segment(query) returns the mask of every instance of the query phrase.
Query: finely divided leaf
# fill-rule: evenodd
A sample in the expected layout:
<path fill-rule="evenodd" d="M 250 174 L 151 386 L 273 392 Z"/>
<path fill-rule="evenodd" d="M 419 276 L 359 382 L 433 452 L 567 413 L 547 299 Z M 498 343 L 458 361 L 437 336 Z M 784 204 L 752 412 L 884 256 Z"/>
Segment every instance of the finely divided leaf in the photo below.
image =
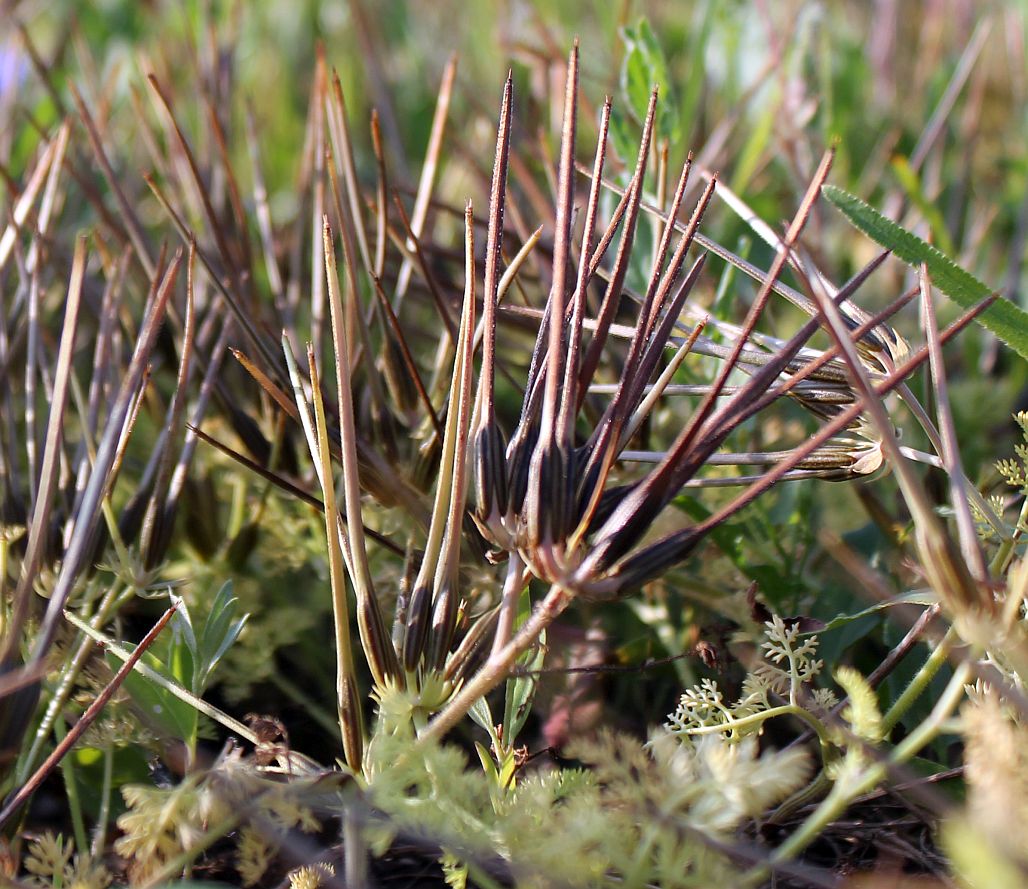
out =
<path fill-rule="evenodd" d="M 897 257 L 914 266 L 925 263 L 934 285 L 965 309 L 970 308 L 993 293 L 988 287 L 955 263 L 940 251 L 889 219 L 855 196 L 835 186 L 825 185 L 821 190 L 826 199 L 844 213 L 854 225 L 878 243 L 892 251 Z M 1009 300 L 999 299 L 976 319 L 1024 358 L 1028 358 L 1028 315 Z"/>

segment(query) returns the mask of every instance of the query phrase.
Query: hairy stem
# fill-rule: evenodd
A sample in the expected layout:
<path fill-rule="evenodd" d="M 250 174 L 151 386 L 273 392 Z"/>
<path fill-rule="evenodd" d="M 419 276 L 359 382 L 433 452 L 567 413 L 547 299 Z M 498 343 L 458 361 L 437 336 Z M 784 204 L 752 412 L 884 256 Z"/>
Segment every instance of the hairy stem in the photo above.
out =
<path fill-rule="evenodd" d="M 494 651 L 481 669 L 454 697 L 430 724 L 421 736 L 421 743 L 438 741 L 458 723 L 476 701 L 487 694 L 509 676 L 517 658 L 537 641 L 540 635 L 573 601 L 574 594 L 559 584 L 554 584 L 526 622 L 512 639 L 498 651 Z"/>
<path fill-rule="evenodd" d="M 1022 529 L 1028 520 L 1028 497 L 1026 497 L 1014 525 L 1014 529 L 1009 537 L 1005 537 L 999 547 L 989 567 L 990 572 L 998 576 L 1004 575 L 1014 555 L 1016 545 L 1022 536 Z"/>
<path fill-rule="evenodd" d="M 824 828 L 839 817 L 854 799 L 869 791 L 886 778 L 891 769 L 908 761 L 936 738 L 963 698 L 965 685 L 974 672 L 971 663 L 965 660 L 956 669 L 947 686 L 930 715 L 884 758 L 875 761 L 847 780 L 837 781 L 828 795 L 818 807 L 790 837 L 776 849 L 767 862 L 752 869 L 744 878 L 742 885 L 755 886 L 764 882 L 775 865 L 796 856 L 821 834 Z"/>
<path fill-rule="evenodd" d="M 929 656 L 904 690 L 883 717 L 883 728 L 885 732 L 891 731 L 910 707 L 925 691 L 947 659 L 956 637 L 954 631 L 951 627 L 946 634 Z"/>
<path fill-rule="evenodd" d="M 516 552 L 509 554 L 507 572 L 502 590 L 500 608 L 494 640 L 493 655 L 499 655 L 512 638 L 520 595 L 527 581 L 527 574 L 523 561 Z"/>

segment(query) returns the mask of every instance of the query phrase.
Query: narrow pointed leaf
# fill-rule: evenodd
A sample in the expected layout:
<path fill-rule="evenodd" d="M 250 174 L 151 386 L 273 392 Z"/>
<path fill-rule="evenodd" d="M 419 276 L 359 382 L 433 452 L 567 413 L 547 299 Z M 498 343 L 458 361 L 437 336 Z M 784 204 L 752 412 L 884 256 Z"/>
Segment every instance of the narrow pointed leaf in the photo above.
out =
<path fill-rule="evenodd" d="M 934 285 L 963 308 L 969 309 L 993 293 L 988 287 L 940 251 L 880 213 L 862 200 L 838 187 L 827 185 L 821 188 L 825 198 L 842 212 L 854 226 L 912 266 L 926 265 Z M 977 317 L 978 322 L 991 331 L 1024 358 L 1028 358 L 1028 314 L 1008 300 L 998 300 Z"/>

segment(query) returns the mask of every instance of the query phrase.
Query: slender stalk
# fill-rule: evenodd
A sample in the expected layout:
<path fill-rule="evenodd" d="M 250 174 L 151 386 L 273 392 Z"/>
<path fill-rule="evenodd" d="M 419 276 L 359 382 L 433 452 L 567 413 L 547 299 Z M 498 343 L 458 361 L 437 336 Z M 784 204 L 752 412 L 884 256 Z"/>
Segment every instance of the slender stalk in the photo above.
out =
<path fill-rule="evenodd" d="M 974 579 L 981 584 L 987 583 L 989 577 L 967 494 L 968 484 L 960 457 L 941 347 L 938 336 L 935 307 L 927 267 L 923 265 L 919 271 L 919 281 L 922 298 L 922 311 L 930 358 L 930 371 L 936 403 L 936 410 L 943 447 L 939 454 L 944 463 L 950 486 L 950 498 L 962 554 Z"/>
<path fill-rule="evenodd" d="M 825 827 L 840 816 L 853 800 L 867 792 L 887 777 L 891 769 L 908 761 L 938 736 L 964 696 L 964 687 L 974 672 L 970 662 L 966 660 L 961 662 L 930 715 L 883 759 L 873 762 L 854 777 L 845 781 L 837 781 L 828 795 L 806 821 L 784 842 L 776 849 L 767 862 L 756 867 L 743 877 L 743 886 L 755 886 L 761 884 L 774 869 L 775 865 L 796 856 L 821 834 Z"/>
<path fill-rule="evenodd" d="M 250 728 L 151 668 L 144 662 L 133 661 L 133 669 L 148 680 L 155 683 L 169 693 L 193 707 L 198 711 L 254 745 L 259 744 L 259 739 Z M 139 647 L 130 652 L 120 645 L 113 639 L 95 629 L 70 612 L 64 611 L 65 619 L 95 641 L 103 646 L 105 650 L 124 662 L 131 660 Z"/>
<path fill-rule="evenodd" d="M 990 572 L 1001 577 L 1006 571 L 1015 553 L 1015 546 L 1022 536 L 1021 528 L 1028 520 L 1028 496 L 1023 502 L 1011 534 L 1003 539 L 989 566 Z"/>
<path fill-rule="evenodd" d="M 513 638 L 498 652 L 492 653 L 485 664 L 473 678 L 469 680 L 432 722 L 420 737 L 419 743 L 425 744 L 438 741 L 461 720 L 475 702 L 508 678 L 518 657 L 532 646 L 547 627 L 564 612 L 574 599 L 573 593 L 558 584 L 553 584 L 545 597 L 535 608 L 529 618 Z"/>
<path fill-rule="evenodd" d="M 818 718 L 795 702 L 760 711 L 738 719 L 730 718 L 726 722 L 689 729 L 688 733 L 690 737 L 694 736 L 723 733 L 727 731 L 739 730 L 757 726 L 771 718 L 788 715 L 794 716 L 807 723 L 810 728 L 817 734 L 823 748 L 827 748 L 831 744 L 824 725 Z"/>
<path fill-rule="evenodd" d="M 376 683 L 380 686 L 400 675 L 399 666 L 381 615 L 367 558 L 366 543 L 363 532 L 360 486 L 351 375 L 351 352 L 347 334 L 348 322 L 340 294 L 332 232 L 327 216 L 323 220 L 323 234 L 336 374 L 341 453 L 343 469 L 343 514 L 345 518 L 350 558 L 348 566 L 356 597 L 358 626 L 365 657 Z M 343 230 L 344 255 L 351 285 L 351 297 L 356 300 L 357 284 L 350 249 L 346 247 L 348 236 L 345 226 Z M 331 484 L 327 430 L 320 446 L 324 482 Z M 321 395 L 312 375 L 316 409 Z M 355 315 L 362 326 L 363 320 L 358 310 Z M 337 527 L 334 516 L 330 528 Z M 368 338 L 362 334 L 366 347 Z M 341 575 L 338 583 L 345 583 Z M 325 491 L 328 500 L 328 486 Z"/>
<path fill-rule="evenodd" d="M 0 608 L 4 609 L 0 615 L 0 633 L 6 634 L 9 616 L 8 607 L 8 600 L 6 592 L 10 546 L 13 536 L 8 528 L 0 529 L 0 604 Z"/>
<path fill-rule="evenodd" d="M 68 805 L 76 846 L 81 850 L 88 848 L 88 844 L 82 807 L 75 767 L 70 757 L 65 756 L 61 761 L 59 765 L 64 782 Z M 67 728 L 62 717 L 58 717 L 54 726 L 57 739 L 60 744 L 67 736 Z"/>
<path fill-rule="evenodd" d="M 408 671 L 413 670 L 430 642 L 429 661 L 440 667 L 450 644 L 457 603 L 455 591 L 467 477 L 467 440 L 471 417 L 471 381 L 473 373 L 472 351 L 475 319 L 475 279 L 472 205 L 469 201 L 465 211 L 465 291 L 449 390 L 448 409 L 428 537 L 409 603 L 402 647 L 404 664 Z M 427 614 L 433 609 L 431 641 Z"/>
<path fill-rule="evenodd" d="M 951 627 L 917 672 L 910 682 L 883 717 L 883 729 L 886 733 L 891 731 L 911 706 L 925 691 L 947 659 L 957 639 L 955 630 Z"/>
<path fill-rule="evenodd" d="M 434 575 L 434 611 L 429 655 L 436 668 L 442 669 L 451 643 L 458 611 L 457 593 L 461 542 L 463 538 L 462 525 L 465 508 L 468 477 L 467 444 L 472 412 L 473 340 L 475 325 L 475 265 L 472 205 L 469 200 L 465 215 L 465 294 L 457 352 L 454 360 L 453 383 L 448 410 L 453 422 L 447 424 L 447 438 L 444 442 L 444 452 L 451 451 L 451 458 L 442 464 L 444 473 L 440 475 L 439 484 L 449 487 L 449 502 L 445 520 L 445 535 Z"/>
<path fill-rule="evenodd" d="M 42 562 L 51 514 L 51 508 L 59 486 L 60 457 L 64 435 L 64 419 L 70 380 L 73 376 L 72 365 L 87 258 L 86 239 L 81 235 L 76 241 L 66 300 L 64 322 L 59 346 L 42 463 L 36 496 L 28 531 L 27 544 L 21 567 L 21 576 L 16 588 L 13 607 L 0 649 L 0 663 L 6 663 L 16 655 L 24 626 L 28 618 L 32 598 L 31 585 Z"/>
<path fill-rule="evenodd" d="M 427 218 L 440 157 L 447 116 L 456 76 L 457 62 L 456 56 L 452 56 L 446 65 L 439 91 L 424 163 L 419 181 L 410 223 L 412 238 L 420 238 Z M 393 306 L 398 310 L 406 293 L 413 267 L 406 258 L 399 272 Z"/>
<path fill-rule="evenodd" d="M 114 466 L 129 409 L 139 389 L 165 314 L 183 254 L 179 250 L 153 295 L 144 324 L 141 328 L 128 369 L 123 379 L 116 399 L 108 417 L 106 428 L 98 446 L 95 464 L 83 496 L 74 530 L 64 556 L 59 574 L 33 646 L 32 661 L 40 664 L 49 651 L 66 603 L 88 557 L 96 524 L 96 516 L 115 476 Z"/>
<path fill-rule="evenodd" d="M 110 808 L 113 783 L 113 747 L 109 742 L 104 749 L 103 770 L 100 803 L 90 851 L 93 859 L 99 859 L 103 854 L 107 831 L 107 825 L 110 815 Z"/>
<path fill-rule="evenodd" d="M 360 696 L 356 683 L 346 590 L 345 572 L 337 531 L 337 513 L 334 478 L 330 462 L 327 427 L 317 368 L 313 349 L 308 345 L 308 357 L 318 438 L 318 451 L 311 455 L 320 461 L 325 504 L 325 521 L 328 550 L 335 636 L 337 712 L 341 739 L 347 764 L 358 772 L 363 756 L 363 722 L 361 714 Z M 353 556 L 351 547 L 351 564 Z"/>
<path fill-rule="evenodd" d="M 31 777 L 9 799 L 0 814 L 0 826 L 4 825 L 21 807 L 38 788 L 50 773 L 63 759 L 95 720 L 130 672 L 138 663 L 143 654 L 152 644 L 170 620 L 177 608 L 173 604 L 162 616 L 136 647 L 112 679 L 85 711 L 75 725 L 64 737 Z M 85 849 L 86 845 L 83 841 L 81 848 Z"/>
<path fill-rule="evenodd" d="M 528 571 L 519 555 L 516 551 L 509 554 L 507 570 L 501 594 L 501 602 L 494 640 L 493 653 L 498 655 L 510 641 L 513 633 L 519 599 L 528 579 Z"/>
<path fill-rule="evenodd" d="M 852 376 L 854 388 L 860 395 L 866 412 L 879 432 L 883 453 L 888 457 L 901 491 L 914 519 L 914 537 L 921 560 L 931 585 L 945 603 L 959 615 L 979 610 L 989 613 L 994 605 L 991 595 L 976 582 L 969 567 L 938 520 L 926 491 L 909 463 L 900 452 L 898 439 L 884 405 L 874 394 L 874 387 L 857 353 L 856 346 L 850 339 L 838 308 L 821 286 L 812 286 L 826 327 L 839 347 Z M 940 342 L 934 329 L 929 346 L 929 353 L 938 355 Z M 951 450 L 944 447 L 940 453 L 945 456 Z"/>
<path fill-rule="evenodd" d="M 367 886 L 368 868 L 368 852 L 361 828 L 361 822 L 360 815 L 354 810 L 354 806 L 350 805 L 343 810 L 343 833 L 345 884 L 349 889 L 363 889 Z"/>
<path fill-rule="evenodd" d="M 24 781 L 32 769 L 41 749 L 69 698 L 74 686 L 94 647 L 95 641 L 87 636 L 83 638 L 71 660 L 65 664 L 55 689 L 35 735 L 30 749 L 20 766 L 16 779 L 19 783 Z M 99 630 L 109 619 L 123 598 L 132 595 L 132 590 L 114 585 L 108 589 L 90 622 L 94 629 Z"/>

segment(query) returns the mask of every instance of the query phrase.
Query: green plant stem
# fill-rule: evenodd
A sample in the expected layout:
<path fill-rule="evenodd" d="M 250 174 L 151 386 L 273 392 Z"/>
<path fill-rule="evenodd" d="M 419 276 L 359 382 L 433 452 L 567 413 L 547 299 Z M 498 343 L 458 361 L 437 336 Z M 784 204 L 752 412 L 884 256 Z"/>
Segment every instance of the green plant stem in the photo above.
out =
<path fill-rule="evenodd" d="M 103 854 L 106 837 L 107 822 L 110 816 L 110 806 L 113 781 L 113 747 L 108 743 L 104 750 L 104 760 L 101 795 L 98 816 L 94 831 L 91 849 L 91 853 L 94 859 L 99 859 Z"/>
<path fill-rule="evenodd" d="M 817 717 L 797 704 L 790 703 L 748 715 L 739 719 L 729 718 L 726 722 L 690 729 L 687 734 L 691 736 L 721 733 L 758 726 L 766 720 L 780 716 L 789 715 L 795 716 L 808 724 L 818 737 L 823 750 L 831 746 L 825 726 Z"/>
<path fill-rule="evenodd" d="M 3 611 L 0 615 L 0 630 L 2 630 L 7 626 L 6 585 L 8 567 L 10 542 L 5 529 L 0 529 L 0 603 L 3 603 Z"/>
<path fill-rule="evenodd" d="M 1002 541 L 989 567 L 990 573 L 996 576 L 1003 576 L 1006 571 L 1013 556 L 1015 546 L 1022 536 L 1021 529 L 1028 520 L 1028 495 L 1023 502 L 1013 531 L 1009 537 Z"/>
<path fill-rule="evenodd" d="M 154 641 L 173 616 L 177 606 L 173 604 L 142 639 L 117 672 L 86 709 L 75 725 L 59 742 L 40 766 L 6 801 L 0 816 L 0 828 L 22 808 L 56 766 L 66 757 L 88 728 L 99 716 L 103 709 L 116 692 L 127 675 Z M 89 626 L 80 621 L 83 627 Z"/>
<path fill-rule="evenodd" d="M 806 804 L 820 797 L 831 788 L 832 783 L 825 769 L 821 769 L 813 780 L 786 799 L 774 810 L 764 823 L 769 824 L 780 824 L 791 815 Z"/>
<path fill-rule="evenodd" d="M 71 661 L 66 664 L 39 726 L 37 730 L 28 754 L 21 763 L 16 778 L 17 783 L 22 783 L 32 771 L 42 749 L 58 717 L 70 697 L 73 687 L 93 650 L 96 641 L 87 634 L 80 643 Z M 120 588 L 118 584 L 114 584 L 106 592 L 90 622 L 91 627 L 98 630 L 121 603 L 123 597 L 132 594 L 129 587 Z"/>
<path fill-rule="evenodd" d="M 83 852 L 89 848 L 78 785 L 76 779 L 76 771 L 69 753 L 60 762 L 60 767 L 64 783 L 76 847 Z M 63 717 L 58 716 L 53 725 L 58 742 L 65 740 L 67 730 Z"/>
<path fill-rule="evenodd" d="M 111 489 L 110 487 L 100 501 L 101 512 L 119 563 L 122 569 L 122 578 L 134 586 L 145 586 L 143 576 L 145 572 L 135 570 L 132 557 L 120 531 L 119 523 L 111 502 Z M 84 417 L 88 415 L 87 401 L 76 376 L 72 372 L 70 379 L 72 395 L 80 415 Z M 91 471 L 95 471 L 96 451 L 95 441 L 87 425 L 83 425 L 82 432 Z"/>
<path fill-rule="evenodd" d="M 469 877 L 473 880 L 475 884 L 485 889 L 503 889 L 503 885 L 492 877 L 476 864 L 470 861 L 465 862 Z"/>
<path fill-rule="evenodd" d="M 946 660 L 955 637 L 954 632 L 951 628 L 930 655 L 904 691 L 883 718 L 883 726 L 886 733 L 894 727 L 914 702 L 923 694 Z M 771 823 L 781 823 L 788 815 L 818 796 L 830 786 L 830 781 L 823 769 L 812 782 L 785 801 L 776 809 L 769 821 Z M 824 753 L 826 738 L 822 737 L 822 750 Z"/>
<path fill-rule="evenodd" d="M 494 638 L 493 653 L 500 653 L 505 645 L 510 642 L 513 632 L 517 615 L 519 600 L 528 578 L 528 573 L 518 553 L 513 551 L 509 556 L 507 570 L 501 595 L 501 604 Z"/>
<path fill-rule="evenodd" d="M 325 508 L 326 537 L 328 550 L 336 661 L 336 698 L 339 733 L 347 765 L 359 772 L 364 750 L 363 723 L 360 700 L 357 694 L 352 641 L 350 633 L 343 550 L 340 539 L 349 539 L 349 575 L 355 586 L 360 582 L 354 568 L 358 554 L 354 549 L 355 540 L 351 537 L 340 538 L 334 478 L 330 458 L 328 432 L 318 374 L 312 347 L 308 344 L 308 358 L 317 431 L 317 451 L 312 451 L 312 458 L 320 461 Z M 352 486 L 357 481 L 351 478 L 346 481 Z"/>
<path fill-rule="evenodd" d="M 837 819 L 853 800 L 872 789 L 887 777 L 891 769 L 908 761 L 938 736 L 964 696 L 964 686 L 973 674 L 972 664 L 964 660 L 958 666 L 928 718 L 919 725 L 885 757 L 868 765 L 852 778 L 837 781 L 828 795 L 817 808 L 791 836 L 775 850 L 767 862 L 756 867 L 745 875 L 742 885 L 755 886 L 766 880 L 775 865 L 797 856 L 833 821 Z"/>
<path fill-rule="evenodd" d="M 892 730 L 913 704 L 925 691 L 947 659 L 956 638 L 954 628 L 950 628 L 898 698 L 883 716 L 883 729 L 886 734 Z"/>
<path fill-rule="evenodd" d="M 241 477 L 236 477 L 232 495 L 226 540 L 232 540 L 241 532 L 246 520 L 246 501 L 247 487 L 245 479 Z"/>
<path fill-rule="evenodd" d="M 766 720 L 779 716 L 792 715 L 807 723 L 818 738 L 822 764 L 822 768 L 812 782 L 791 796 L 775 812 L 772 821 L 780 820 L 784 812 L 790 812 L 821 794 L 829 785 L 824 769 L 839 756 L 833 748 L 824 723 L 811 713 L 798 705 L 790 703 L 738 719 L 729 718 L 726 723 L 702 727 L 688 732 L 690 736 L 718 733 L 727 729 L 736 730 L 760 725 Z"/>
<path fill-rule="evenodd" d="M 368 852 L 361 828 L 360 818 L 352 805 L 345 808 L 343 814 L 343 833 L 345 884 L 349 889 L 366 889 L 368 873 Z"/>
<path fill-rule="evenodd" d="M 915 396 L 906 383 L 902 383 L 895 390 L 924 431 L 937 455 L 941 455 L 943 451 L 941 436 L 930 416 Z M 964 474 L 961 481 L 968 498 L 997 534 L 1003 534 L 1005 529 L 1003 523 L 974 483 Z"/>

